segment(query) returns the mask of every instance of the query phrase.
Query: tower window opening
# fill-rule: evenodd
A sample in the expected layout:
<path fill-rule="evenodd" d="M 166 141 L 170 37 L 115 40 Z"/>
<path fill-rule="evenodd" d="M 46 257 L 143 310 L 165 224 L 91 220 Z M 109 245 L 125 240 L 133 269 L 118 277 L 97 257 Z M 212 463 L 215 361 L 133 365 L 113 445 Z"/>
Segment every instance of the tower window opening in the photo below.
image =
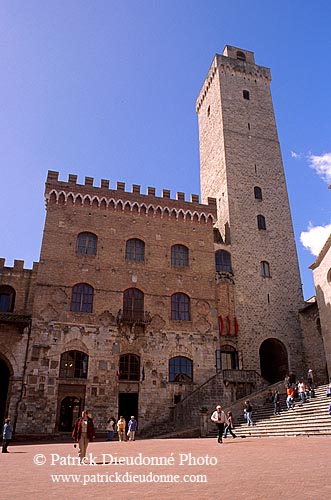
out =
<path fill-rule="evenodd" d="M 208 118 L 210 115 L 210 106 L 208 106 L 207 113 Z"/>
<path fill-rule="evenodd" d="M 242 61 L 246 61 L 246 55 L 241 51 L 237 51 L 237 59 Z"/>
<path fill-rule="evenodd" d="M 254 188 L 254 195 L 255 199 L 262 200 L 262 189 L 260 187 L 256 186 Z"/>
<path fill-rule="evenodd" d="M 258 215 L 257 218 L 258 229 L 261 230 L 266 230 L 266 226 L 265 217 L 262 215 Z"/>
<path fill-rule="evenodd" d="M 247 100 L 250 100 L 250 94 L 248 90 L 243 90 L 243 98 Z"/>
<path fill-rule="evenodd" d="M 260 270 L 261 276 L 266 277 L 271 277 L 270 268 L 270 264 L 266 261 L 261 261 L 260 266 Z"/>

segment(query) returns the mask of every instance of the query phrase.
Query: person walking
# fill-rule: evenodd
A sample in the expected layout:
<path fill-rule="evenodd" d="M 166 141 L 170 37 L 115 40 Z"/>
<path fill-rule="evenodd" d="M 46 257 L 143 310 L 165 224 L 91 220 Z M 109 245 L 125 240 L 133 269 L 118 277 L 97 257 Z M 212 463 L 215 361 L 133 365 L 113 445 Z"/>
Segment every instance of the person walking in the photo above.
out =
<path fill-rule="evenodd" d="M 7 447 L 8 449 L 9 444 L 12 439 L 12 436 L 13 428 L 10 422 L 10 418 L 9 417 L 5 419 L 5 421 L 3 429 L 3 438 L 2 453 L 9 453 Z"/>
<path fill-rule="evenodd" d="M 306 387 L 303 381 L 304 380 L 300 380 L 300 381 L 297 387 L 298 387 L 298 393 L 301 400 L 301 402 L 303 405 L 306 401 Z"/>
<path fill-rule="evenodd" d="M 310 367 L 307 374 L 307 382 L 309 387 L 311 387 L 313 384 L 314 379 L 313 375 L 313 371 Z"/>
<path fill-rule="evenodd" d="M 234 439 L 236 436 L 233 432 L 234 427 L 233 420 L 232 412 L 230 411 L 228 412 L 227 413 L 227 424 L 225 427 L 224 434 L 224 438 L 227 438 L 228 431 Z"/>
<path fill-rule="evenodd" d="M 289 377 L 289 386 L 290 384 L 292 388 L 295 389 L 296 383 L 296 376 L 294 372 L 290 372 Z"/>
<path fill-rule="evenodd" d="M 107 434 L 108 432 L 107 439 L 109 441 L 113 441 L 114 434 L 116 423 L 116 421 L 114 417 L 113 416 L 109 418 L 107 422 Z"/>
<path fill-rule="evenodd" d="M 245 401 L 244 410 L 245 415 L 246 413 L 247 425 L 249 426 L 253 426 L 254 424 L 252 420 L 252 413 L 253 409 L 251 404 L 249 400 L 247 400 Z"/>
<path fill-rule="evenodd" d="M 211 420 L 215 423 L 218 429 L 218 443 L 221 444 L 222 442 L 222 438 L 224 430 L 224 425 L 228 423 L 227 418 L 223 410 L 222 409 L 221 405 L 217 405 L 215 410 L 211 416 Z"/>
<path fill-rule="evenodd" d="M 286 392 L 287 392 L 287 395 L 286 404 L 289 411 L 292 408 L 294 411 L 294 404 L 295 406 L 294 400 L 295 392 L 294 394 L 294 389 L 289 385 Z"/>
<path fill-rule="evenodd" d="M 274 415 L 280 414 L 280 397 L 279 392 L 280 391 L 276 390 L 274 396 Z"/>
<path fill-rule="evenodd" d="M 125 433 L 126 427 L 126 422 L 123 416 L 120 416 L 120 418 L 117 423 L 117 429 L 119 440 L 120 441 L 126 441 L 126 437 Z"/>
<path fill-rule="evenodd" d="M 134 416 L 131 416 L 131 418 L 128 424 L 128 433 L 129 441 L 135 441 L 135 433 L 137 429 L 137 421 Z"/>
<path fill-rule="evenodd" d="M 95 431 L 93 421 L 88 415 L 88 411 L 83 411 L 82 416 L 77 419 L 74 428 L 72 432 L 72 436 L 74 440 L 79 446 L 79 454 L 80 462 L 83 462 L 86 457 L 87 448 L 90 441 L 92 441 L 95 437 Z"/>

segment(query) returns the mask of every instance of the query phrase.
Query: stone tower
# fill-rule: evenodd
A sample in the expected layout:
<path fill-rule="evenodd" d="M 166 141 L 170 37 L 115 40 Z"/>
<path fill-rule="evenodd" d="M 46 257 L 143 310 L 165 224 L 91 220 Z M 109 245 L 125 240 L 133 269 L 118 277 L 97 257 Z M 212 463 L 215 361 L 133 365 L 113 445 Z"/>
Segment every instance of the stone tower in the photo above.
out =
<path fill-rule="evenodd" d="M 303 303 L 302 290 L 288 198 L 270 88 L 271 75 L 269 69 L 255 64 L 254 53 L 226 45 L 222 56 L 216 53 L 196 103 L 196 110 L 198 115 L 200 148 L 200 174 L 202 202 L 209 197 L 216 197 L 218 210 L 218 228 L 222 237 L 218 247 L 230 251 L 234 283 L 235 311 L 238 322 L 238 349 L 242 354 L 242 368 L 255 370 L 260 365 L 262 374 L 272 382 L 280 378 L 289 370 L 295 370 L 299 376 L 305 368 L 302 362 L 302 337 L 297 314 Z"/>

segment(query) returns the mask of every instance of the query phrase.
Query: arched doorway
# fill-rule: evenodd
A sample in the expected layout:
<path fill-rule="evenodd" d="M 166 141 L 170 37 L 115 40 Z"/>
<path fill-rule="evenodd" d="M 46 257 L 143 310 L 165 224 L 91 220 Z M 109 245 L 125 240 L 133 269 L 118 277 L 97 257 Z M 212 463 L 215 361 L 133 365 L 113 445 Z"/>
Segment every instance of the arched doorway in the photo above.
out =
<path fill-rule="evenodd" d="M 67 396 L 61 402 L 60 412 L 59 427 L 59 431 L 66 432 L 71 432 L 76 420 L 81 413 L 82 401 L 80 398 Z"/>
<path fill-rule="evenodd" d="M 285 376 L 288 372 L 288 358 L 287 351 L 285 346 L 282 342 L 275 338 L 271 338 L 266 340 L 261 344 L 259 352 L 260 358 L 261 376 L 271 383 L 275 383 L 285 378 Z"/>
<path fill-rule="evenodd" d="M 10 375 L 10 371 L 5 361 L 0 358 L 0 382 L 1 380 L 0 387 L 0 426 L 2 429 L 2 425 L 6 416 L 6 414 L 5 416 L 8 393 Z"/>

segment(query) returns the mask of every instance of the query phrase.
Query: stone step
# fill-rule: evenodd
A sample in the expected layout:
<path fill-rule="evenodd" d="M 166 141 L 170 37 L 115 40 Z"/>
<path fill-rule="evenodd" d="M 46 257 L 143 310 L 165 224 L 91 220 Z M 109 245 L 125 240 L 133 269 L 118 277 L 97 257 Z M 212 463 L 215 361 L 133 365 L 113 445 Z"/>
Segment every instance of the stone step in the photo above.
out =
<path fill-rule="evenodd" d="M 255 426 L 248 426 L 243 416 L 236 419 L 234 432 L 239 437 L 294 436 L 308 435 L 311 436 L 331 436 L 331 417 L 328 413 L 328 406 L 331 402 L 331 398 L 326 396 L 326 384 L 315 389 L 316 397 L 308 399 L 303 405 L 300 401 L 296 401 L 294 410 L 287 410 L 286 403 L 286 394 L 281 394 L 281 411 L 279 415 L 273 415 L 274 406 L 271 402 L 266 403 L 262 406 L 253 407 L 253 412 L 252 416 Z M 216 429 L 208 435 L 217 436 L 217 430 Z"/>

